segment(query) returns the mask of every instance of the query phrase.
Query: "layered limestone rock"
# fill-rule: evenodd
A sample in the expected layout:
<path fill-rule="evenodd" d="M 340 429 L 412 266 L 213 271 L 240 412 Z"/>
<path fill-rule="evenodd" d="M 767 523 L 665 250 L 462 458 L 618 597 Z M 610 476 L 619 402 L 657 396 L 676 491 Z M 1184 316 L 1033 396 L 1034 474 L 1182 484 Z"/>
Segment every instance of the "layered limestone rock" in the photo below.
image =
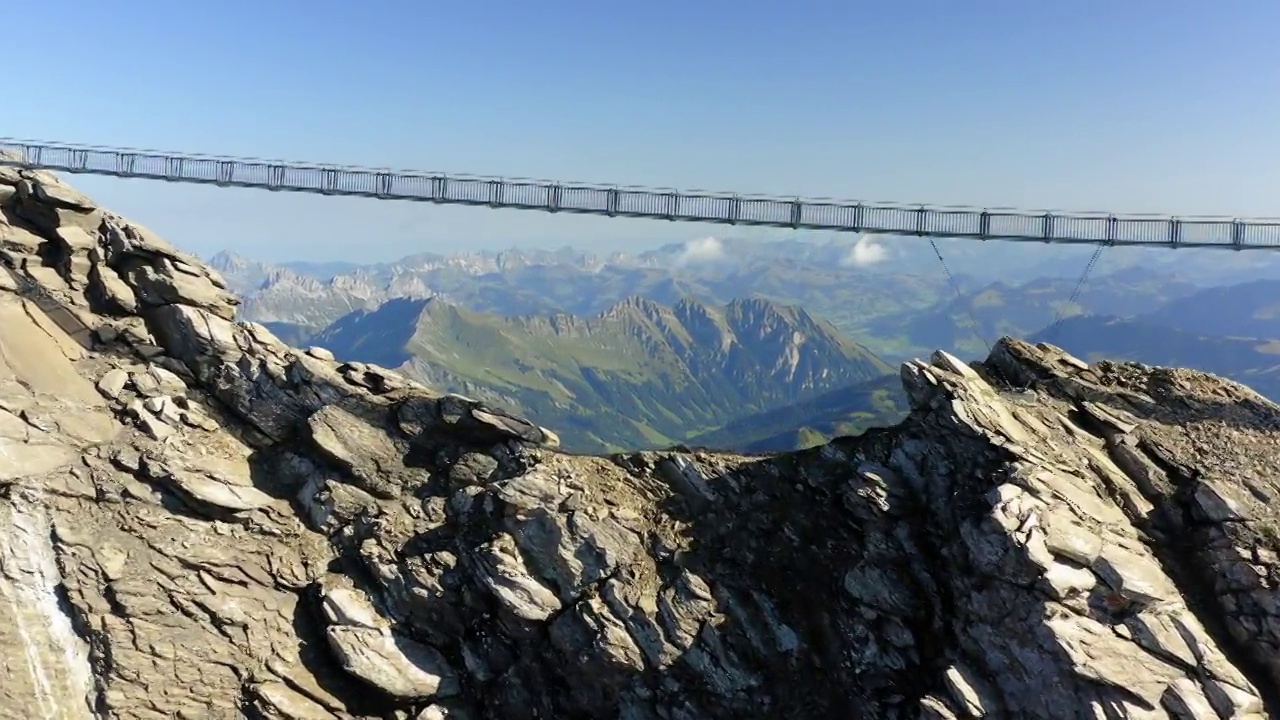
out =
<path fill-rule="evenodd" d="M 901 426 L 774 458 L 676 451 L 598 458 L 561 455 L 550 430 L 458 396 L 440 396 L 384 369 L 284 346 L 261 325 L 234 323 L 236 302 L 215 272 L 142 228 L 101 209 L 50 175 L 0 167 L 0 526 L 0 716 L 20 718 L 270 718 L 274 719 L 623 718 L 628 720 L 761 717 L 986 718 L 1263 718 L 1280 682 L 1280 512 L 1280 408 L 1238 385 L 1197 373 L 1075 360 L 1055 348 L 1003 340 L 985 364 L 971 368 L 944 354 L 902 368 L 914 411 Z"/>

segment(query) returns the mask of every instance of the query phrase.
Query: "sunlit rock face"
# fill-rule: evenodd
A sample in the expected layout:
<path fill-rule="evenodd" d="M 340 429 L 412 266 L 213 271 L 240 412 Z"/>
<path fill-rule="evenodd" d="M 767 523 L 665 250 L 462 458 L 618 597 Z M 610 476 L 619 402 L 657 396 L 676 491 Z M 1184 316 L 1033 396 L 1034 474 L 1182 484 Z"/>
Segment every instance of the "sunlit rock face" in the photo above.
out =
<path fill-rule="evenodd" d="M 1003 340 L 985 363 L 971 368 L 944 353 L 901 368 L 914 411 L 902 425 L 799 453 L 766 458 L 700 453 L 644 453 L 605 458 L 560 455 L 554 432 L 459 396 L 441 396 L 381 367 L 336 361 L 327 350 L 287 348 L 260 325 L 235 323 L 237 301 L 213 270 L 43 173 L 0 168 L 0 626 L 0 718 L 484 719 L 585 718 L 1262 718 L 1280 680 L 1279 523 L 1280 408 L 1236 384 L 1188 371 L 1078 361 L 1053 348 Z"/>

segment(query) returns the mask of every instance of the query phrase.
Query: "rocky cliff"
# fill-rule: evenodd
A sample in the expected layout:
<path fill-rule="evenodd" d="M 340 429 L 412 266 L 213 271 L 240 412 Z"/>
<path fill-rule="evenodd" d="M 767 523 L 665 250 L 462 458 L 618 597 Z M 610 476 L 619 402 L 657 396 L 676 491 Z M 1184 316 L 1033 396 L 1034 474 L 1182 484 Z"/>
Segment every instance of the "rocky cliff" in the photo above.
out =
<path fill-rule="evenodd" d="M 799 453 L 766 458 L 666 451 L 604 458 L 560 455 L 551 432 L 460 397 L 439 395 L 379 367 L 336 363 L 326 351 L 287 348 L 259 325 L 234 323 L 236 303 L 214 271 L 44 174 L 0 168 L 0 712 L 0 717 L 72 719 L 599 718 L 1263 718 L 1280 682 L 1280 512 L 1280 408 L 1236 384 L 1187 371 L 1080 362 L 1051 347 L 1004 340 L 983 365 L 969 367 L 944 354 L 901 368 L 913 411 L 902 425 Z"/>

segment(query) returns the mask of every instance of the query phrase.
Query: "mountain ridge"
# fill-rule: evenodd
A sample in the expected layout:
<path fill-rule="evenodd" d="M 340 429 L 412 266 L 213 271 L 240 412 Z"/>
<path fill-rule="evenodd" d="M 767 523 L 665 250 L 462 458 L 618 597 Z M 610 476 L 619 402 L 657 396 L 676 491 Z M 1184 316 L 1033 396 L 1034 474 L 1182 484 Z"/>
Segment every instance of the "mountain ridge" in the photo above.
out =
<path fill-rule="evenodd" d="M 468 311 L 438 298 L 390 300 L 375 310 L 355 312 L 313 338 L 342 358 L 397 368 L 424 382 L 478 397 L 561 426 L 564 446 L 577 451 L 664 446 L 683 441 L 698 428 L 715 429 L 742 414 L 769 409 L 837 387 L 890 373 L 890 366 L 827 323 L 801 309 L 758 298 L 735 300 L 720 308 L 689 298 L 671 307 L 640 297 L 627 298 L 595 315 L 584 318 L 565 314 L 500 317 Z"/>
<path fill-rule="evenodd" d="M 1250 366 L 1235 349 L 1246 331 L 1269 332 L 1275 327 L 1240 314 L 1266 313 L 1266 283 L 1203 289 L 1185 281 L 1170 282 L 1167 274 L 1144 265 L 1127 266 L 1089 282 L 1088 290 L 1070 305 L 1064 304 L 1077 278 L 1041 277 L 1020 284 L 998 280 L 957 296 L 942 294 L 932 306 L 910 299 L 903 308 L 885 301 L 903 281 L 891 276 L 862 299 L 877 309 L 845 302 L 835 326 L 884 359 L 897 360 L 917 354 L 925 348 L 943 347 L 969 357 L 979 356 L 996 336 L 1009 333 L 1060 342 L 1066 337 L 1042 333 L 1057 318 L 1112 312 L 1129 317 L 1137 334 L 1145 339 L 1140 355 L 1123 342 L 1112 344 L 1110 357 L 1138 357 L 1155 364 L 1189 364 L 1258 385 L 1268 396 L 1277 397 L 1264 356 Z M 648 270 L 630 270 L 614 278 L 606 260 L 589 282 L 601 281 L 616 290 L 635 280 L 639 296 L 678 308 L 692 298 L 715 306 L 745 297 L 761 297 L 796 305 L 785 297 L 800 295 L 830 311 L 849 295 L 824 295 L 828 288 L 819 269 L 781 254 L 751 279 L 739 275 L 750 270 L 752 261 L 697 263 L 693 274 L 666 276 L 656 260 Z M 628 299 L 603 297 L 583 304 L 582 276 L 557 263 L 559 255 L 543 253 L 544 266 L 514 261 L 533 275 L 482 274 L 442 292 L 383 293 L 437 297 L 475 311 L 476 301 L 532 311 L 515 313 L 531 322 L 545 322 L 552 333 L 566 337 L 575 331 L 572 318 L 614 311 Z M 807 429 L 775 428 L 774 437 L 792 437 L 802 445 L 895 416 L 872 405 L 855 408 L 836 402 L 828 408 L 834 415 L 815 419 Z M 1215 321 L 1228 307 L 1240 309 L 1229 313 L 1240 337 L 1219 342 L 1201 332 L 1198 339 L 1173 333 L 1168 338 L 1166 352 L 1160 351 L 1160 334 L 1146 327 L 1152 323 L 1177 327 L 1197 317 L 1201 331 L 1223 329 Z M 321 329 L 261 318 L 274 332 L 296 344 L 307 344 Z M 700 442 L 705 438 L 647 434 L 637 427 L 639 447 L 669 441 Z M 1074 338 L 1065 344 L 1091 358 L 1109 356 L 1096 345 Z M 746 293 L 716 301 L 719 291 L 707 278 L 724 276 L 726 285 Z M 803 269 L 792 284 L 774 285 L 770 273 L 786 273 L 793 266 Z M 495 390 L 484 397 L 508 407 L 522 407 L 517 398 Z M 484 394 L 485 384 L 451 380 L 439 379 L 463 391 Z M 413 264 L 407 260 L 381 271 L 388 278 L 398 273 L 420 279 L 408 270 Z M 751 254 L 753 243 L 729 243 L 726 257 Z M 591 312 L 566 313 L 565 301 L 593 307 Z M 752 430 L 764 431 L 770 411 L 760 409 L 760 426 Z M 846 398 L 872 398 L 851 388 Z M 755 447 L 756 439 L 731 445 L 737 448 Z M 423 262 L 438 263 L 444 256 L 429 254 Z M 362 301 L 366 307 L 378 307 L 385 299 Z M 257 310 L 250 299 L 245 315 L 253 317 Z M 708 428 L 702 436 L 729 438 Z M 612 447 L 638 442 L 620 437 Z M 611 285 L 629 273 L 636 274 L 619 286 Z M 660 251 L 670 257 L 678 246 L 668 246 Z M 713 331 L 702 344 L 718 342 Z M 976 318 L 980 327 L 976 336 L 970 318 Z M 367 267 L 358 277 L 373 277 Z M 339 306 L 325 316 L 349 309 Z M 561 255 L 587 258 L 564 250 Z M 533 321 L 530 316 L 559 318 Z M 780 248 L 804 245 L 782 242 Z M 312 302 L 308 313 L 321 306 Z"/>
<path fill-rule="evenodd" d="M 1136 316 L 1198 290 L 1195 273 L 1179 272 L 1140 249 L 1110 248 L 1101 258 L 1081 296 L 1066 304 L 1079 277 L 1062 261 L 1080 249 L 1035 248 L 1003 243 L 999 256 L 962 241 L 943 244 L 962 296 L 959 301 L 937 261 L 911 260 L 910 237 L 881 242 L 888 259 L 865 267 L 848 261 L 856 237 L 815 243 L 796 239 L 764 241 L 741 238 L 706 238 L 638 253 L 597 254 L 565 248 L 557 251 L 512 249 L 496 252 L 412 255 L 395 262 L 363 266 L 348 273 L 358 289 L 350 293 L 336 287 L 328 292 L 350 295 L 344 304 L 293 289 L 287 281 L 261 290 L 245 286 L 245 318 L 272 323 L 300 340 L 316 333 L 354 307 L 372 308 L 392 297 L 436 295 L 470 310 L 511 316 L 558 313 L 593 315 L 635 294 L 672 306 L 687 296 L 720 305 L 741 297 L 756 296 L 802 306 L 829 321 L 882 357 L 896 362 L 942 346 L 967 357 L 978 357 L 1001 334 L 1026 335 L 1046 327 L 1056 316 L 1100 312 Z M 1032 265 L 1036 272 L 999 272 L 1004 255 L 1044 259 Z M 1218 282 L 1225 273 L 1218 258 L 1205 281 Z M 694 262 L 680 259 L 709 249 L 716 251 Z M 411 290 L 397 290 L 392 282 L 417 283 Z M 970 316 L 977 317 L 980 338 L 973 335 Z M 233 289 L 242 289 L 236 278 L 231 272 Z"/>

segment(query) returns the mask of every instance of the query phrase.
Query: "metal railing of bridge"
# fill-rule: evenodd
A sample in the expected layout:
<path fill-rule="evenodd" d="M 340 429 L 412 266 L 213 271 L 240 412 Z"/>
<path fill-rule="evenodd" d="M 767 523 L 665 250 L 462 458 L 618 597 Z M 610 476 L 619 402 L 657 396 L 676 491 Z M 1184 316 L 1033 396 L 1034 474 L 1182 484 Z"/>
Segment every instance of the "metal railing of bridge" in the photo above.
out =
<path fill-rule="evenodd" d="M 944 237 L 1180 248 L 1280 248 L 1280 218 L 1252 219 L 1083 212 L 1041 211 L 845 201 L 823 198 L 783 197 L 413 171 L 194 154 L 0 138 L 0 165 L 109 176 L 323 194 L 540 211 L 810 230 Z"/>

